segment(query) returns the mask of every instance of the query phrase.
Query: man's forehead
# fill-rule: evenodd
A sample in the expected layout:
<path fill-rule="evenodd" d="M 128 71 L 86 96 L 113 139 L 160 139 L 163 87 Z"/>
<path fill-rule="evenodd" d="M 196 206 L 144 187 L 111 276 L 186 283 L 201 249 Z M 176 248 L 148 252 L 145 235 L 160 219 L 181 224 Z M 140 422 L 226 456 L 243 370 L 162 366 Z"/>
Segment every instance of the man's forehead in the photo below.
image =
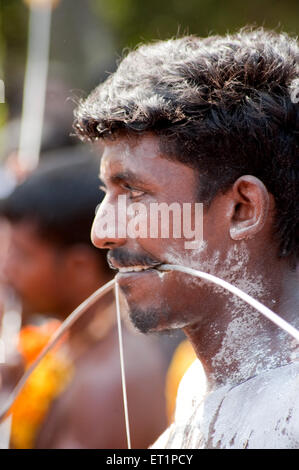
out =
<path fill-rule="evenodd" d="M 125 137 L 109 141 L 105 141 L 103 147 L 103 153 L 102 160 L 111 160 L 111 162 L 118 162 L 116 163 L 133 160 L 139 157 L 145 159 L 152 159 L 159 154 L 160 154 L 158 138 L 153 135 L 148 135 L 141 137 L 137 138 Z"/>
<path fill-rule="evenodd" d="M 134 175 L 143 179 L 149 176 L 155 176 L 155 174 L 162 170 L 163 163 L 160 162 L 166 159 L 161 154 L 159 147 L 159 142 L 157 137 L 153 136 L 145 136 L 137 139 L 125 138 L 118 139 L 104 143 L 103 151 L 100 168 L 100 177 L 103 179 L 109 179 L 114 176 L 119 174 L 123 174 L 123 176 L 133 177 Z"/>
<path fill-rule="evenodd" d="M 121 175 L 120 179 L 152 186 L 156 188 L 166 188 L 188 185 L 188 186 L 197 184 L 197 175 L 194 169 L 176 160 L 168 158 L 161 150 L 158 137 L 151 134 L 133 140 L 124 138 L 111 141 L 104 145 L 100 168 L 100 178 L 106 184 Z"/>

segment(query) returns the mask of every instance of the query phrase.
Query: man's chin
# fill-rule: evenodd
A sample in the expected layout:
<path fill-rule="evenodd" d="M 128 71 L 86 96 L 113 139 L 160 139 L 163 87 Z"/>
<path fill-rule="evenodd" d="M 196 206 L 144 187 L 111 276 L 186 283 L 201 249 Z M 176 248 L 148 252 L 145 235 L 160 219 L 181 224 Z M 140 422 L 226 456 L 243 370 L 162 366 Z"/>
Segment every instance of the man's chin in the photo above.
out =
<path fill-rule="evenodd" d="M 145 334 L 159 331 L 164 330 L 163 326 L 161 323 L 161 311 L 153 309 L 149 310 L 143 310 L 137 307 L 131 307 L 129 310 L 129 316 L 132 323 L 136 329 Z"/>

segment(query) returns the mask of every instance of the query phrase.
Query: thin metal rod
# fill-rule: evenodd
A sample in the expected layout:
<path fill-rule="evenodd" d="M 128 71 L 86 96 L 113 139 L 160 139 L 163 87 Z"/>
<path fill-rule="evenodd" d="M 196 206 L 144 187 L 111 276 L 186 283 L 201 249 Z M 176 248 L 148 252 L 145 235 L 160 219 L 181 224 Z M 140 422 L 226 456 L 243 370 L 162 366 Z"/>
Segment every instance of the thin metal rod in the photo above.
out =
<path fill-rule="evenodd" d="M 6 417 L 10 409 L 29 377 L 44 357 L 57 343 L 66 332 L 83 313 L 105 294 L 112 290 L 115 280 L 113 279 L 107 283 L 96 291 L 76 308 L 66 319 L 53 335 L 51 339 L 35 360 L 26 371 L 19 381 L 6 402 L 0 413 L 0 422 Z"/>
<path fill-rule="evenodd" d="M 129 450 L 131 447 L 128 412 L 125 375 L 123 348 L 120 313 L 118 284 L 113 279 L 100 288 L 75 309 L 71 315 L 66 319 L 43 350 L 38 357 L 27 370 L 9 397 L 7 402 L 0 414 L 0 422 L 5 418 L 11 407 L 30 375 L 44 357 L 55 345 L 76 320 L 96 301 L 109 291 L 115 286 L 115 290 L 117 317 L 119 340 L 122 381 L 125 419 L 128 445 Z M 182 266 L 165 264 L 157 268 L 162 271 L 179 271 L 196 277 L 201 278 L 218 285 L 229 291 L 243 300 L 253 307 L 274 323 L 292 336 L 299 342 L 299 331 L 275 313 L 261 303 L 231 284 L 213 275 L 200 271 Z"/>
<path fill-rule="evenodd" d="M 243 300 L 249 304 L 270 320 L 289 334 L 299 342 L 299 331 L 290 324 L 268 308 L 258 301 L 235 286 L 213 275 L 204 272 L 178 265 L 170 265 L 166 264 L 161 266 L 157 269 L 164 271 L 171 271 L 169 270 L 179 271 L 196 277 L 201 278 L 214 283 L 226 289 Z"/>
<path fill-rule="evenodd" d="M 51 6 L 51 0 L 42 4 L 41 6 L 31 5 L 30 9 L 28 47 L 28 53 L 26 65 L 24 85 L 23 104 L 20 135 L 19 152 L 18 157 L 19 161 L 26 169 L 33 170 L 38 164 L 41 145 L 44 113 L 47 81 L 49 57 L 51 18 L 52 11 Z"/>
<path fill-rule="evenodd" d="M 126 383 L 125 374 L 124 357 L 123 348 L 122 334 L 121 317 L 120 312 L 119 291 L 119 287 L 117 282 L 115 282 L 115 291 L 116 309 L 117 317 L 118 331 L 119 347 L 120 357 L 121 375 L 122 383 L 123 399 L 125 419 L 127 442 L 128 449 L 131 449 L 130 429 L 129 422 L 128 408 L 127 395 Z"/>
<path fill-rule="evenodd" d="M 25 73 L 22 114 L 18 155 L 18 161 L 25 170 L 33 170 L 38 164 L 40 152 L 42 135 L 48 69 L 51 22 L 51 1 L 47 0 L 42 7 L 31 5 L 30 10 L 28 37 L 28 49 Z M 1 426 L 0 435 L 0 440 L 9 442 L 10 437 L 10 426 L 8 422 L 6 427 Z"/>

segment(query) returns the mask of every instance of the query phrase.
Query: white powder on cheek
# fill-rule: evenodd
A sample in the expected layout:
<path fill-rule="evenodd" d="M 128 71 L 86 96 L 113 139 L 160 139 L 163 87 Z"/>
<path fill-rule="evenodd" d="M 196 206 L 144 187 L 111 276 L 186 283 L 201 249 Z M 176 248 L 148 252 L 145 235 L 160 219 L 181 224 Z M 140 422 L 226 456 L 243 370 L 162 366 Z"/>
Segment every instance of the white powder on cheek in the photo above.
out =
<path fill-rule="evenodd" d="M 248 274 L 247 266 L 250 255 L 245 242 L 236 243 L 228 251 L 224 260 L 220 260 L 220 251 L 216 249 L 208 259 L 206 253 L 208 245 L 207 241 L 203 241 L 199 249 L 181 252 L 176 251 L 173 247 L 170 247 L 165 254 L 166 263 L 179 265 L 200 270 L 214 275 L 229 282 L 255 298 L 261 298 L 267 291 L 263 277 L 259 275 Z M 198 285 L 202 285 L 203 280 L 190 276 L 186 276 L 186 284 Z M 223 288 L 214 284 L 213 288 L 216 292 L 223 293 Z M 238 303 L 244 303 L 231 294 L 228 294 Z"/>
<path fill-rule="evenodd" d="M 165 259 L 167 263 L 190 267 L 197 269 L 199 269 L 200 259 L 201 261 L 201 256 L 205 251 L 208 245 L 206 241 L 202 241 L 198 249 L 185 249 L 184 252 L 179 253 L 174 247 L 170 247 L 165 253 Z"/>
<path fill-rule="evenodd" d="M 246 378 L 258 360 L 259 357 L 263 357 L 265 350 L 265 344 L 261 345 L 253 344 L 252 340 L 256 334 L 260 333 L 261 326 L 259 313 L 253 310 L 239 298 L 229 294 L 229 306 L 225 307 L 230 309 L 231 322 L 228 325 L 219 350 L 212 360 L 212 365 L 215 369 L 218 380 L 228 375 L 228 371 L 236 370 L 229 378 L 234 381 L 239 381 Z M 215 255 L 213 264 L 208 263 L 212 273 L 238 287 L 243 291 L 256 298 L 260 298 L 266 293 L 266 287 L 262 277 L 249 274 L 247 268 L 250 256 L 245 241 L 232 246 L 228 252 L 224 261 L 220 265 L 219 256 L 219 252 Z M 223 293 L 223 289 L 215 287 L 215 291 Z M 239 367 L 233 367 L 238 363 Z"/>
<path fill-rule="evenodd" d="M 253 296 L 256 298 L 260 298 L 267 292 L 266 283 L 262 276 L 257 274 L 249 274 L 247 268 L 249 261 L 250 255 L 245 242 L 241 242 L 232 246 L 227 253 L 224 261 L 220 260 L 220 255 L 219 251 L 215 251 L 211 258 L 207 261 L 204 261 L 200 269 L 215 275 L 222 279 L 226 280 L 248 294 Z M 230 294 L 232 298 L 236 301 L 238 305 L 242 304 L 246 305 L 239 298 Z M 223 292 L 222 287 L 215 286 L 215 290 L 218 292 Z"/>
<path fill-rule="evenodd" d="M 177 265 L 181 266 L 190 267 L 196 269 L 201 269 L 201 260 L 208 246 L 206 241 L 202 241 L 198 249 L 187 250 L 187 249 L 180 253 L 173 247 L 169 247 L 164 256 L 167 264 Z M 201 285 L 203 281 L 200 279 L 189 275 L 185 277 L 185 284 L 190 286 L 195 284 L 196 285 Z"/>
<path fill-rule="evenodd" d="M 230 380 L 238 382 L 244 380 L 260 368 L 264 368 L 264 360 L 268 351 L 267 367 L 273 367 L 279 362 L 278 357 L 270 356 L 270 339 L 267 335 L 263 335 L 263 330 L 260 313 L 251 308 L 239 298 L 227 292 L 226 294 L 229 298 L 229 305 L 231 320 L 227 327 L 219 349 L 212 361 L 212 365 L 215 370 L 215 379 L 223 380 L 230 375 Z M 248 264 L 251 256 L 245 241 L 235 243 L 221 260 L 220 251 L 215 251 L 207 260 L 206 253 L 207 243 L 204 244 L 201 250 L 194 253 L 178 253 L 170 248 L 167 253 L 167 259 L 169 263 L 190 267 L 213 274 L 229 282 L 255 298 L 261 299 L 268 293 L 267 282 L 261 275 L 255 275 L 248 272 Z M 223 293 L 223 288 L 213 285 L 214 293 Z M 192 280 L 191 276 L 188 284 L 201 281 L 197 279 Z M 215 325 L 214 334 L 222 334 Z"/>
<path fill-rule="evenodd" d="M 281 330 L 278 337 L 285 346 L 273 352 L 271 345 L 271 337 L 264 329 L 265 322 L 260 313 L 250 307 L 236 296 L 230 296 L 229 300 L 231 320 L 228 325 L 219 350 L 212 360 L 212 366 L 216 372 L 215 379 L 224 381 L 230 370 L 230 381 L 237 383 L 264 370 L 268 370 L 287 363 L 289 350 L 285 332 Z M 214 274 L 227 280 L 260 301 L 270 293 L 266 279 L 261 275 L 256 275 L 248 272 L 249 253 L 244 243 L 238 247 L 234 246 L 228 253 L 226 258 L 219 271 Z"/>

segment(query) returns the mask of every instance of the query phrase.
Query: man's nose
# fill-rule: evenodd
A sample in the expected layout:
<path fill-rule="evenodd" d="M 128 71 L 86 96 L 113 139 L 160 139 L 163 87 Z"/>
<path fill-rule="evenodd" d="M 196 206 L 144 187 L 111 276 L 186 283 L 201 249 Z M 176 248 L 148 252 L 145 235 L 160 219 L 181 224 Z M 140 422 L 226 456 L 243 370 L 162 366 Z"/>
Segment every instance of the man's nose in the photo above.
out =
<path fill-rule="evenodd" d="M 126 243 L 126 221 L 124 215 L 118 214 L 117 205 L 110 202 L 105 202 L 106 197 L 103 202 L 98 207 L 91 230 L 91 239 L 93 244 L 98 248 L 107 249 L 119 247 Z"/>

